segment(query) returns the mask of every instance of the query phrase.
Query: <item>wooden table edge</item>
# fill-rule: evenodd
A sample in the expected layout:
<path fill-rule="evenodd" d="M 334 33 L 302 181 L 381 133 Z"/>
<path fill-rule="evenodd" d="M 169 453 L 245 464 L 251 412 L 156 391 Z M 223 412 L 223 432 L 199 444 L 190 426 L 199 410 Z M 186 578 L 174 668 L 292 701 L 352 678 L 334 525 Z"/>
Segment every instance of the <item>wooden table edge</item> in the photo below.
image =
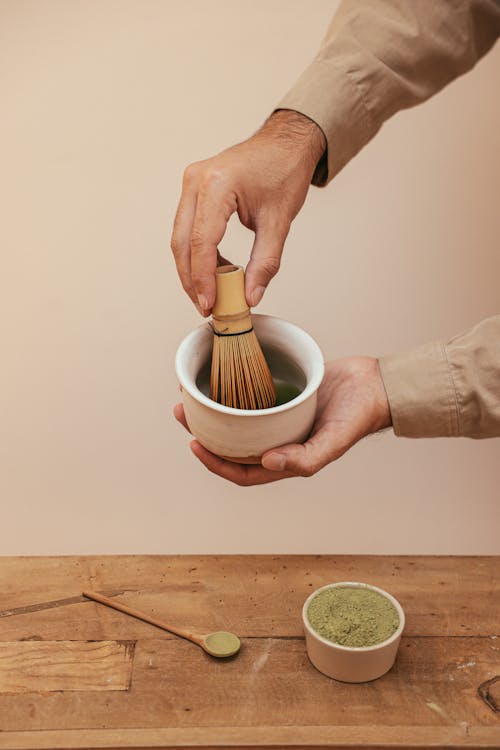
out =
<path fill-rule="evenodd" d="M 114 750 L 157 750 L 161 748 L 182 748 L 186 747 L 213 748 L 293 748 L 351 750 L 362 747 L 375 750 L 396 750 L 401 747 L 417 750 L 443 748 L 448 750 L 466 748 L 497 750 L 500 746 L 500 726 L 482 727 L 462 724 L 446 726 L 417 726 L 405 725 L 386 727 L 364 726 L 288 726 L 232 727 L 143 728 L 58 730 L 0 731 L 0 750 L 89 750 L 107 748 Z"/>

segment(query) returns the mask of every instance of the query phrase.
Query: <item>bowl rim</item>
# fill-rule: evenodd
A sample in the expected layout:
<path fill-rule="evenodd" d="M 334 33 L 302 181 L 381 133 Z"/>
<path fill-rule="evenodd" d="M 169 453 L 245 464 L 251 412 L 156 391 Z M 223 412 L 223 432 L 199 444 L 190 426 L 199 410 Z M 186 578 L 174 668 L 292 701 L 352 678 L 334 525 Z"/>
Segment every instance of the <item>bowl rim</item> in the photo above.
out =
<path fill-rule="evenodd" d="M 403 608 L 397 599 L 388 592 L 374 585 L 365 582 L 353 581 L 342 581 L 344 582 L 331 583 L 320 587 L 311 593 L 306 600 L 302 608 L 302 618 L 305 629 L 312 636 L 325 645 L 335 650 L 357 653 L 368 653 L 379 650 L 388 646 L 398 639 L 402 634 L 405 624 L 405 616 Z M 334 642 L 323 637 L 313 628 L 308 619 L 307 614 L 308 607 L 313 598 L 322 591 L 330 588 L 363 588 L 372 590 L 382 595 L 390 601 L 395 607 L 399 617 L 399 625 L 397 629 L 390 637 L 379 643 L 370 646 L 354 647 L 346 646 Z"/>
<path fill-rule="evenodd" d="M 198 326 L 184 337 L 177 349 L 175 357 L 175 371 L 181 387 L 187 391 L 193 399 L 215 411 L 236 416 L 247 416 L 262 417 L 285 412 L 298 406 L 316 392 L 323 380 L 325 367 L 323 354 L 318 344 L 309 333 L 296 324 L 276 316 L 253 313 L 252 318 L 264 319 L 278 322 L 295 329 L 309 340 L 309 344 L 317 356 L 318 366 L 312 377 L 298 396 L 285 404 L 260 410 L 240 409 L 225 406 L 214 401 L 206 396 L 197 388 L 186 382 L 181 373 L 181 355 L 192 339 L 200 335 L 200 331 L 205 330 L 209 327 L 208 321 Z"/>

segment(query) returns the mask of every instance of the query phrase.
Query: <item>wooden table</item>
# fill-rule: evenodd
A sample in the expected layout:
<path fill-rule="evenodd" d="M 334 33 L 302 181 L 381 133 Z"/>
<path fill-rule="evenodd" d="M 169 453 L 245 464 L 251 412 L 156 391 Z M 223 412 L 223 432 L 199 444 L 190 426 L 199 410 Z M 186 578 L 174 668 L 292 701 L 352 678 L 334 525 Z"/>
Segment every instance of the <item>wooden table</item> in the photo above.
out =
<path fill-rule="evenodd" d="M 371 748 L 500 748 L 500 557 L 280 556 L 95 556 L 89 557 L 0 557 L 0 747 L 4 750 L 98 748 L 244 747 Z M 332 681 L 315 670 L 307 659 L 301 626 L 301 606 L 310 592 L 324 583 L 346 580 L 368 581 L 393 593 L 406 610 L 407 623 L 395 668 L 375 682 L 355 685 Z M 213 659 L 192 644 L 80 596 L 83 589 L 93 589 L 180 625 L 190 625 L 202 632 L 219 629 L 233 630 L 243 638 L 241 654 L 225 662 Z"/>

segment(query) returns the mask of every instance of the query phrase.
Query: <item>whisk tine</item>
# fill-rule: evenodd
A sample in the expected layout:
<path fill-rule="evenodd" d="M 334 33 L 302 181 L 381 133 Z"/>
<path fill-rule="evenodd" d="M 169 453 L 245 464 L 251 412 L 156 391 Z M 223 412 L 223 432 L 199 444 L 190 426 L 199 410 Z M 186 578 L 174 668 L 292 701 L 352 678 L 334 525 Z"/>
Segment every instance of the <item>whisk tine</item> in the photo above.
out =
<path fill-rule="evenodd" d="M 216 272 L 216 286 L 217 296 L 213 311 L 213 324 L 214 336 L 211 371 L 210 390 L 211 398 L 227 406 L 242 409 L 260 409 L 272 407 L 276 404 L 276 393 L 271 374 L 251 322 L 250 311 L 247 305 L 244 292 L 244 273 L 242 267 L 227 265 L 218 268 Z"/>

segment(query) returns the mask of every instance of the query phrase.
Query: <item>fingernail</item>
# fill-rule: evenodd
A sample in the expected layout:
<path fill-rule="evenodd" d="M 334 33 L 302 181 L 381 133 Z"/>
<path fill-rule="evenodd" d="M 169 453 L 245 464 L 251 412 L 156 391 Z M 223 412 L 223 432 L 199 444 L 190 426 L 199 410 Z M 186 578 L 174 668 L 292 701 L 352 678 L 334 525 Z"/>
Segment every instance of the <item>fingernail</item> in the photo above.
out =
<path fill-rule="evenodd" d="M 282 454 L 278 453 L 272 453 L 262 458 L 262 464 L 264 468 L 274 471 L 280 471 L 284 470 L 286 463 L 286 456 Z"/>
<path fill-rule="evenodd" d="M 199 294 L 198 297 L 198 302 L 200 307 L 203 312 L 207 311 L 209 307 L 207 299 L 203 294 Z"/>
<path fill-rule="evenodd" d="M 265 287 L 263 286 L 259 286 L 254 289 L 254 290 L 251 296 L 251 302 L 252 306 L 256 306 L 261 300 L 265 291 Z"/>

